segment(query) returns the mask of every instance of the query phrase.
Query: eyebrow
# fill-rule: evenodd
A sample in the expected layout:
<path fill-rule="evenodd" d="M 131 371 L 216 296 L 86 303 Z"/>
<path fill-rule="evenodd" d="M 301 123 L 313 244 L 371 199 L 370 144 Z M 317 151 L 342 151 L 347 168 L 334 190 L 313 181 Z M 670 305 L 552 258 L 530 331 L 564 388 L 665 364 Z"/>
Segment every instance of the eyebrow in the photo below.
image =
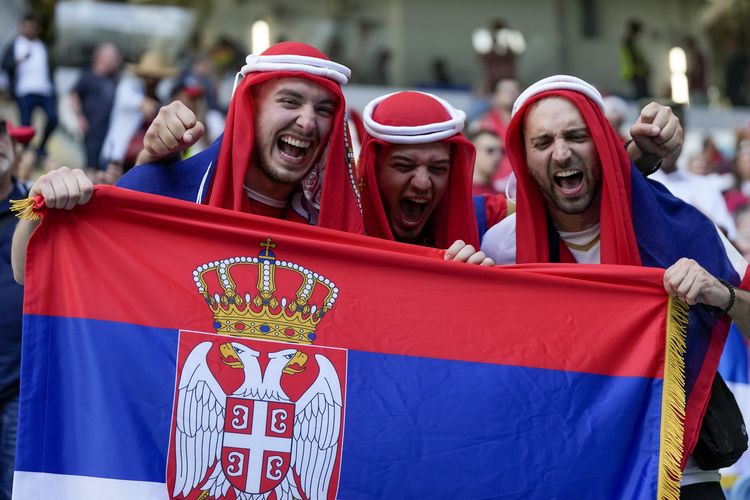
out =
<path fill-rule="evenodd" d="M 415 163 L 415 160 L 411 157 L 407 155 L 397 153 L 391 156 L 390 159 L 391 162 L 400 161 L 411 163 Z M 440 165 L 445 164 L 450 165 L 451 159 L 449 158 L 441 158 L 437 160 L 430 163 L 433 165 Z"/>
<path fill-rule="evenodd" d="M 588 128 L 584 126 L 582 127 L 578 127 L 567 129 L 563 131 L 563 135 L 567 136 L 573 134 L 582 133 L 589 134 Z M 550 134 L 547 132 L 542 132 L 530 138 L 532 142 L 550 137 Z"/>
<path fill-rule="evenodd" d="M 277 91 L 275 95 L 279 97 L 284 96 L 292 97 L 300 100 L 304 100 L 304 96 L 300 93 L 292 89 L 283 88 Z M 330 99 L 326 98 L 314 104 L 319 105 L 335 105 L 337 101 L 334 99 Z"/>

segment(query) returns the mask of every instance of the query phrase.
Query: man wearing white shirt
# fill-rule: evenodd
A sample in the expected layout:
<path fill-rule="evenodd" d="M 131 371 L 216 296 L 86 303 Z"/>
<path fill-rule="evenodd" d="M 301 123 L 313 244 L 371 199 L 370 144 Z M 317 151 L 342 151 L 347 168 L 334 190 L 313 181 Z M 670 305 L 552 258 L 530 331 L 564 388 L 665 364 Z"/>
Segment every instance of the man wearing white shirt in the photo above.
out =
<path fill-rule="evenodd" d="M 4 56 L 2 64 L 3 68 L 9 75 L 11 82 L 11 91 L 18 105 L 22 126 L 30 126 L 34 109 L 38 107 L 42 109 L 48 118 L 37 152 L 39 156 L 46 156 L 46 145 L 48 140 L 58 123 L 57 105 L 48 53 L 44 43 L 37 37 L 37 24 L 35 18 L 30 14 L 23 17 L 20 24 L 20 33 L 11 43 Z"/>
<path fill-rule="evenodd" d="M 692 305 L 687 330 L 711 341 L 700 345 L 689 343 L 688 351 L 704 361 L 686 372 L 686 383 L 707 385 L 714 379 L 718 357 L 726 332 L 727 314 L 745 334 L 750 333 L 750 293 L 745 291 L 748 287 L 747 264 L 710 221 L 685 203 L 676 199 L 657 183 L 645 180 L 632 165 L 619 138 L 604 117 L 602 97 L 595 88 L 578 78 L 560 75 L 539 81 L 521 94 L 514 107 L 506 138 L 506 147 L 518 181 L 517 212 L 490 229 L 482 241 L 481 250 L 497 263 L 561 262 L 584 264 L 616 264 L 665 268 L 664 285 L 666 292 Z M 685 453 L 688 457 L 681 483 L 681 499 L 723 499 L 716 459 L 700 464 L 698 453 L 693 453 L 707 402 L 692 392 L 687 397 L 685 428 Z"/>

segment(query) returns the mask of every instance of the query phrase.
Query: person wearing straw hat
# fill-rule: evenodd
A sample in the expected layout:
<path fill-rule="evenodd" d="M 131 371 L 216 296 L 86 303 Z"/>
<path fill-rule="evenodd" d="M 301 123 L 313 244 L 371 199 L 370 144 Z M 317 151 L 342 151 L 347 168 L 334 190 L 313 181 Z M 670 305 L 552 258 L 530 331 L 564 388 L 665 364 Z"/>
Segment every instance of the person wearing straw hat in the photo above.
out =
<path fill-rule="evenodd" d="M 703 346 L 688 341 L 686 358 L 703 360 L 698 369 L 686 362 L 686 387 L 701 388 L 690 392 L 687 398 L 684 445 L 679 450 L 689 456 L 695 447 L 702 421 L 730 317 L 745 333 L 750 333 L 750 299 L 747 263 L 709 220 L 694 208 L 675 198 L 660 184 L 646 179 L 632 165 L 618 135 L 605 118 L 602 97 L 593 86 L 575 77 L 560 75 L 540 80 L 522 93 L 515 103 L 506 138 L 506 148 L 518 182 L 516 212 L 490 229 L 482 242 L 481 249 L 498 263 L 568 262 L 573 263 L 632 265 L 665 268 L 664 287 L 667 293 L 690 304 L 687 339 L 705 339 Z M 687 459 L 682 481 L 682 498 L 723 498 L 717 468 L 704 458 L 698 463 L 698 453 Z"/>
<path fill-rule="evenodd" d="M 160 104 L 156 94 L 156 87 L 162 79 L 175 76 L 179 69 L 170 65 L 158 52 L 147 51 L 140 58 L 137 64 L 126 64 L 126 73 L 117 85 L 108 130 L 101 149 L 100 164 L 105 165 L 115 162 L 129 166 L 134 165 L 137 152 L 141 150 L 143 134 L 158 112 Z"/>
<path fill-rule="evenodd" d="M 17 165 L 21 146 L 29 144 L 35 133 L 34 127 L 15 127 L 0 115 L 0 298 L 0 390 L 0 499 L 10 499 L 14 465 L 19 388 L 21 347 L 23 288 L 14 281 L 10 261 L 12 235 L 18 220 L 10 209 L 10 200 L 26 197 L 29 192 L 29 185 L 16 179 L 14 170 Z"/>

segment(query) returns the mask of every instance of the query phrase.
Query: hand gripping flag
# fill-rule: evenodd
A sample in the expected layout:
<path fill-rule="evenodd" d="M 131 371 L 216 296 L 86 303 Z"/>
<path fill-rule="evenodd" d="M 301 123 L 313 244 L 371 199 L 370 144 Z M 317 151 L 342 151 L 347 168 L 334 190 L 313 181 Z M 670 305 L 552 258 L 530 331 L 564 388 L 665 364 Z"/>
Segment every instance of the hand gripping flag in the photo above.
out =
<path fill-rule="evenodd" d="M 47 210 L 30 243 L 27 260 L 22 380 L 14 495 L 15 499 L 107 499 L 558 498 L 677 498 L 684 412 L 685 307 L 665 296 L 660 270 L 619 266 L 534 265 L 488 268 L 443 261 L 442 252 L 106 187 L 98 187 L 91 202 L 72 211 Z"/>

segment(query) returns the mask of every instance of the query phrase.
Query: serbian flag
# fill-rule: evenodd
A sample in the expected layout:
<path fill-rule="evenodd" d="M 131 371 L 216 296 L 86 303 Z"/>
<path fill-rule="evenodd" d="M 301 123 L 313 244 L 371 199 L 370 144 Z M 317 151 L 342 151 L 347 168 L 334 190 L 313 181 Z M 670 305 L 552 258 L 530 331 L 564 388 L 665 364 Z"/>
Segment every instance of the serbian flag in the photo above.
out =
<path fill-rule="evenodd" d="M 204 499 L 624 498 L 629 499 L 678 498 L 684 406 L 685 307 L 664 294 L 660 269 L 548 264 L 489 268 L 443 261 L 440 251 L 243 214 L 110 187 L 98 187 L 91 202 L 72 211 L 47 210 L 28 248 L 22 373 L 14 499 Z"/>

